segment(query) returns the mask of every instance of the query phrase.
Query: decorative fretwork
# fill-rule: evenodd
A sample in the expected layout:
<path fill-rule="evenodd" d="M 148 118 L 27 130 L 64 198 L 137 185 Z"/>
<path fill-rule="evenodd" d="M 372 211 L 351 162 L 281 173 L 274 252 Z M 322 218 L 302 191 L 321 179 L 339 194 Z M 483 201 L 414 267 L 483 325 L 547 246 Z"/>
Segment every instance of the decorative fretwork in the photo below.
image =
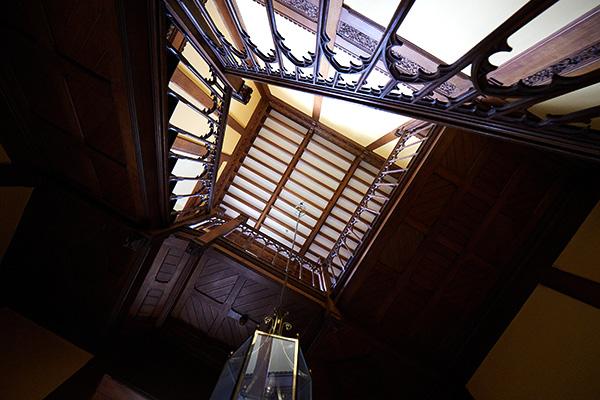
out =
<path fill-rule="evenodd" d="M 593 84 L 600 82 L 600 68 L 571 78 L 560 75 L 561 68 L 550 67 L 552 74 L 544 83 L 532 86 L 524 81 L 527 77 L 512 85 L 506 85 L 488 78 L 489 74 L 498 68 L 487 61 L 494 53 L 510 50 L 506 39 L 554 4 L 556 0 L 531 0 L 451 65 L 441 64 L 432 72 L 423 68 L 405 68 L 407 64 L 397 50 L 405 45 L 396 33 L 416 0 L 402 0 L 390 20 L 376 46 L 369 44 L 370 54 L 348 64 L 341 63 L 336 57 L 335 51 L 328 46 L 331 40 L 326 31 L 330 0 L 319 1 L 315 46 L 314 50 L 298 59 L 285 44 L 285 38 L 278 29 L 272 0 L 264 1 L 274 47 L 266 53 L 260 51 L 244 28 L 232 0 L 225 0 L 226 7 L 234 22 L 235 34 L 241 38 L 244 48 L 238 52 L 219 31 L 201 1 L 181 0 L 176 10 L 199 27 L 205 27 L 202 39 L 226 73 L 322 95 L 331 96 L 401 113 L 418 119 L 466 128 L 478 132 L 589 158 L 600 158 L 600 132 L 584 125 L 594 118 L 600 116 L 600 107 L 594 107 L 559 116 L 538 117 L 527 110 L 534 105 Z M 457 90 L 449 82 L 470 65 L 470 87 Z M 376 84 L 371 72 L 384 68 L 389 76 L 387 81 Z M 327 77 L 318 74 L 322 63 L 327 63 L 333 73 Z M 570 125 L 573 121 L 581 124 Z"/>
<path fill-rule="evenodd" d="M 285 270 L 288 258 L 290 260 L 289 269 L 290 278 L 297 282 L 302 283 L 321 291 L 327 291 L 326 276 L 323 275 L 323 271 L 320 264 L 316 263 L 292 250 L 292 249 L 267 235 L 245 224 L 240 224 L 235 228 L 222 237 L 222 238 L 242 252 L 246 256 L 253 258 L 274 268 L 279 270 L 283 273 Z M 221 216 L 212 216 L 201 223 L 192 226 L 193 229 L 200 230 L 207 230 L 214 229 L 216 226 L 224 224 L 227 220 Z"/>
<path fill-rule="evenodd" d="M 342 21 L 339 25 L 337 33 L 339 35 L 346 40 L 355 45 L 366 52 L 370 54 L 374 52 L 379 42 L 365 33 L 359 30 L 353 26 Z"/>
<path fill-rule="evenodd" d="M 554 75 L 565 74 L 600 60 L 600 43 L 596 43 L 573 55 L 560 61 L 559 63 L 554 64 L 523 79 L 523 83 L 529 86 L 535 86 L 543 84 L 550 80 Z"/>
<path fill-rule="evenodd" d="M 373 182 L 368 189 L 360 203 L 351 217 L 325 260 L 325 264 L 336 281 L 351 266 L 359 252 L 358 250 L 363 244 L 371 231 L 378 223 L 380 218 L 388 213 L 387 207 L 390 199 L 394 198 L 399 187 L 401 187 L 405 177 L 415 164 L 416 156 L 421 153 L 423 143 L 429 139 L 433 128 L 430 124 L 424 123 L 409 129 L 397 131 L 399 139 Z M 354 228 L 359 223 L 366 227 L 366 232 L 360 233 Z M 371 222 L 367 224 L 361 214 L 373 214 Z M 411 159 L 406 167 L 400 167 L 396 162 L 407 159 Z M 351 248 L 351 242 L 358 242 L 355 248 Z"/>
<path fill-rule="evenodd" d="M 232 91 L 224 82 L 217 78 L 209 65 L 210 76 L 205 76 L 199 71 L 199 67 L 192 64 L 183 53 L 186 46 L 194 46 L 184 40 L 179 46 L 174 47 L 173 40 L 169 40 L 167 47 L 171 75 L 175 76 L 176 69 L 180 76 L 190 73 L 197 83 L 189 78 L 193 85 L 201 85 L 197 90 L 203 90 L 209 94 L 198 99 L 171 79 L 167 93 L 169 98 L 169 114 L 171 118 L 168 127 L 170 149 L 168 156 L 171 161 L 170 166 L 171 173 L 169 179 L 171 191 L 170 199 L 173 209 L 172 213 L 179 220 L 206 214 L 211 209 L 216 177 Z M 206 130 L 199 128 L 192 133 L 175 124 L 172 117 L 176 107 L 187 107 L 206 121 Z M 177 172 L 177 162 L 187 162 L 197 166 L 188 169 L 199 172 L 190 175 Z M 183 193 L 176 192 L 178 183 L 192 184 L 194 188 Z M 173 24 L 169 31 L 169 37 L 174 37 L 179 31 Z M 184 206 L 177 207 L 177 202 L 185 202 Z"/>
<path fill-rule="evenodd" d="M 320 13 L 318 13 L 319 7 L 307 0 L 277 0 L 283 4 L 304 16 L 314 22 L 316 22 Z"/>

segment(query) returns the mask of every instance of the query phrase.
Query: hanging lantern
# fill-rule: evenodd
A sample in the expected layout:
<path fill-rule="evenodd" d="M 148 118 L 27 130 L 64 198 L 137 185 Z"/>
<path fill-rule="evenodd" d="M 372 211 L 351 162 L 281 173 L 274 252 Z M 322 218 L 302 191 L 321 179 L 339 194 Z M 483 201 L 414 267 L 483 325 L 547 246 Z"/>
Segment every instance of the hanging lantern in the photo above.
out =
<path fill-rule="evenodd" d="M 282 336 L 283 330 L 289 331 L 292 325 L 284 320 L 288 313 L 282 311 L 283 297 L 287 284 L 290 258 L 288 257 L 285 273 L 285 278 L 280 296 L 279 303 L 272 316 L 265 317 L 265 323 L 270 326 L 269 333 L 258 330 L 235 351 L 226 363 L 210 398 L 212 400 L 312 400 L 312 382 L 308 368 L 300 348 L 298 339 Z M 299 220 L 304 213 L 304 207 L 301 202 L 296 208 L 298 212 L 292 245 L 292 254 L 294 249 Z"/>
<path fill-rule="evenodd" d="M 227 361 L 210 399 L 215 400 L 240 400 L 244 399 L 261 400 L 305 400 L 312 399 L 312 382 L 309 371 L 300 348 L 298 339 L 282 336 L 281 332 L 285 326 L 288 331 L 291 326 L 284 321 L 280 313 L 276 312 L 273 317 L 266 317 L 266 322 L 272 323 L 269 333 L 257 330 Z"/>

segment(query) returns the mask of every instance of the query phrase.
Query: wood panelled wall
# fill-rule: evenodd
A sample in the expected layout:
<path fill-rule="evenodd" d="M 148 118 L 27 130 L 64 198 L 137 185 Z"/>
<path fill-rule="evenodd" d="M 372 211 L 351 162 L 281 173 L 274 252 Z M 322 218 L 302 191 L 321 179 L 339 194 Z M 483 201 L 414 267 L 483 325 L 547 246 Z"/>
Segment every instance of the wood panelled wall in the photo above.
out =
<path fill-rule="evenodd" d="M 213 248 L 201 249 L 189 241 L 172 236 L 163 242 L 130 309 L 133 331 L 142 327 L 163 327 L 176 320 L 179 326 L 187 326 L 190 335 L 220 342 L 221 346 L 233 350 L 243 343 L 258 328 L 265 329 L 263 318 L 272 314 L 279 300 L 281 285 L 242 265 Z M 283 302 L 284 309 L 289 312 L 288 321 L 294 325 L 291 334 L 299 334 L 303 343 L 311 343 L 320 328 L 324 311 L 322 305 L 303 296 L 288 288 L 284 295 Z M 186 343 L 191 340 L 179 335 Z M 246 321 L 240 322 L 242 315 Z"/>
<path fill-rule="evenodd" d="M 146 249 L 146 240 L 111 214 L 71 192 L 60 190 L 56 185 L 49 187 L 37 186 L 32 195 L 1 266 L 2 275 L 1 288 L 7 305 L 41 325 L 54 331 L 77 345 L 93 352 L 115 322 L 118 313 Z"/>
<path fill-rule="evenodd" d="M 165 218 L 160 190 L 161 179 L 158 154 L 161 150 L 161 140 L 155 133 L 153 84 L 157 83 L 151 73 L 154 35 L 159 38 L 159 32 L 150 32 L 149 2 L 135 5 L 122 2 L 89 1 L 81 2 L 63 0 L 47 2 L 36 0 L 25 2 L 9 2 L 1 17 L 2 33 L 6 40 L 0 78 L 1 105 L 9 117 L 4 121 L 3 144 L 16 167 L 33 167 L 37 173 L 56 177 L 100 200 L 133 221 L 150 225 L 160 225 Z"/>
<path fill-rule="evenodd" d="M 338 306 L 345 318 L 325 329 L 311 352 L 311 364 L 316 372 L 315 387 L 326 393 L 338 384 L 347 388 L 342 393 L 389 395 L 400 385 L 406 392 L 421 396 L 449 396 L 450 389 L 446 384 L 451 381 L 466 383 L 457 377 L 464 371 L 455 370 L 463 348 L 472 342 L 474 329 L 492 305 L 505 297 L 518 298 L 518 291 L 533 290 L 535 280 L 516 285 L 511 280 L 520 269 L 540 268 L 537 264 L 529 265 L 533 252 L 560 251 L 531 245 L 549 227 L 547 220 L 561 218 L 564 226 L 556 230 L 564 242 L 574 231 L 573 219 L 580 222 L 596 201 L 588 201 L 599 194 L 590 193 L 588 179 L 597 182 L 597 166 L 583 166 L 566 159 L 461 131 L 446 129 L 427 165 L 421 170 L 345 288 L 338 295 Z M 562 206 L 568 198 L 584 199 L 577 210 Z M 364 372 L 365 380 L 348 379 L 343 374 L 350 370 L 357 376 Z M 498 314 L 498 322 L 506 317 Z M 332 368 L 339 363 L 344 368 Z"/>

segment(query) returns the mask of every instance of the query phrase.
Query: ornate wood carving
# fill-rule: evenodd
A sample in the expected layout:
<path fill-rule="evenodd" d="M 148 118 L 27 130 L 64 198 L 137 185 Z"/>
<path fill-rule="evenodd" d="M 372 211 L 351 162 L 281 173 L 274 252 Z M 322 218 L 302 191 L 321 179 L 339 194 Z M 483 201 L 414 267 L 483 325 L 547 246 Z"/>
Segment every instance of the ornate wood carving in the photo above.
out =
<path fill-rule="evenodd" d="M 567 125 L 571 121 L 585 122 L 599 115 L 600 109 L 595 107 L 558 117 L 538 118 L 526 111 L 531 106 L 590 85 L 600 81 L 600 70 L 589 71 L 579 76 L 567 77 L 556 74 L 545 84 L 530 86 L 522 81 L 507 87 L 488 80 L 487 76 L 498 68 L 489 63 L 488 58 L 495 53 L 508 48 L 507 38 L 551 6 L 556 0 L 537 0 L 529 2 L 451 65 L 440 64 L 433 72 L 421 67 L 414 71 L 414 66 L 394 50 L 405 45 L 395 34 L 415 1 L 407 0 L 401 2 L 377 44 L 367 56 L 359 56 L 359 62 L 343 66 L 335 58 L 335 52 L 328 47 L 330 40 L 325 31 L 330 0 L 321 0 L 318 9 L 316 50 L 298 60 L 284 44 L 285 38 L 278 32 L 272 0 L 265 2 L 275 49 L 267 54 L 258 51 L 240 24 L 240 18 L 227 0 L 228 8 L 246 45 L 243 53 L 233 54 L 227 44 L 209 43 L 218 57 L 224 70 L 230 73 L 262 81 L 354 101 L 402 113 L 423 120 L 466 128 L 482 133 L 589 158 L 600 158 L 600 148 L 598 131 Z M 458 94 L 450 80 L 457 76 L 468 65 L 472 65 L 471 88 Z M 390 80 L 382 86 L 373 87 L 368 84 L 368 77 L 381 64 L 391 76 Z M 316 72 L 304 72 L 321 64 L 321 60 L 328 63 L 336 72 L 333 77 L 325 79 Z M 411 94 L 399 92 L 398 85 L 419 85 Z M 365 38 L 344 28 L 347 36 L 359 40 L 365 47 Z M 296 67 L 289 71 L 284 67 L 284 58 Z M 260 67 L 254 62 L 255 57 L 263 61 L 264 67 Z M 348 78 L 346 74 L 358 74 L 358 78 Z M 199 11 L 204 14 L 202 4 L 197 4 Z M 500 98 L 500 101 L 490 102 L 489 98 Z M 234 56 L 245 62 L 234 62 Z"/>
<path fill-rule="evenodd" d="M 600 43 L 597 43 L 582 50 L 561 61 L 535 73 L 523 79 L 523 83 L 529 86 L 535 86 L 544 84 L 551 80 L 556 75 L 564 75 L 570 72 L 596 62 L 600 60 Z"/>

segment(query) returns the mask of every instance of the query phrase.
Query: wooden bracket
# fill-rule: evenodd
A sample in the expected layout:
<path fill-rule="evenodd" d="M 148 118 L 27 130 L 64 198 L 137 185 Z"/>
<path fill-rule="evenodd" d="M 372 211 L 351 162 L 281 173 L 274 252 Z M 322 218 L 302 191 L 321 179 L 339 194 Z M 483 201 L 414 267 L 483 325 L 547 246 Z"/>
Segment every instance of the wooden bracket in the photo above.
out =
<path fill-rule="evenodd" d="M 247 222 L 248 217 L 244 215 L 239 215 L 239 216 L 226 222 L 223 224 L 198 237 L 194 237 L 192 240 L 196 243 L 204 246 L 210 243 L 216 239 L 228 233 L 240 225 Z"/>

